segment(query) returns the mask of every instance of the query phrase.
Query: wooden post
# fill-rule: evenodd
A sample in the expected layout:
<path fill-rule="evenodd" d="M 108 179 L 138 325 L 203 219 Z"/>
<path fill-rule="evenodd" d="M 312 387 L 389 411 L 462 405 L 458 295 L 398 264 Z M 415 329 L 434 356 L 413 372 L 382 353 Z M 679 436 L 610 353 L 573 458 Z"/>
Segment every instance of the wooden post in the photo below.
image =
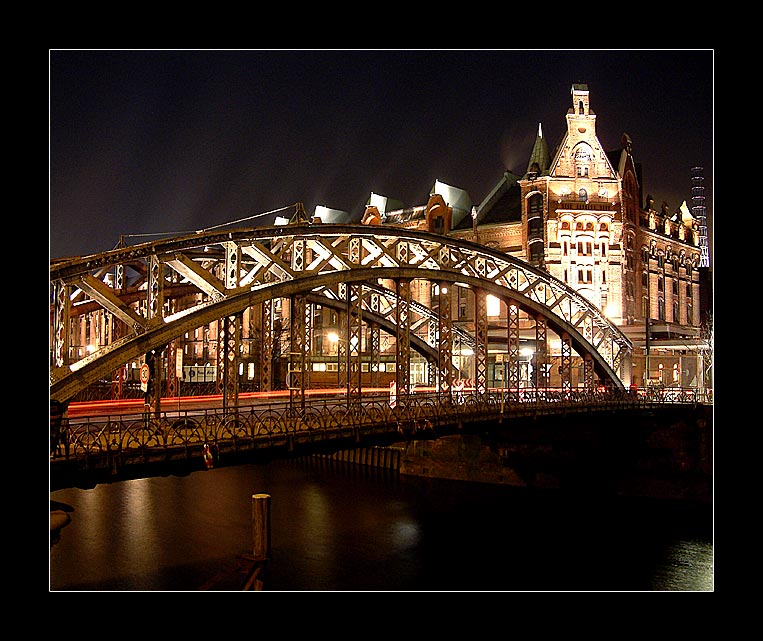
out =
<path fill-rule="evenodd" d="M 253 556 L 254 560 L 265 560 L 269 559 L 270 553 L 271 535 L 270 526 L 270 495 L 266 494 L 256 494 L 252 496 Z"/>

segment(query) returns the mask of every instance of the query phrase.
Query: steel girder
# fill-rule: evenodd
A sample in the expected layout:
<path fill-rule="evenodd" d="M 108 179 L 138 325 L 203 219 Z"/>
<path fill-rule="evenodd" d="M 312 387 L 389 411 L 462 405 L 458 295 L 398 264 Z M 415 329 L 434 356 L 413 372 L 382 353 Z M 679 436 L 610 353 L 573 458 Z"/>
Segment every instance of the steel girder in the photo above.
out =
<path fill-rule="evenodd" d="M 483 290 L 511 302 L 559 332 L 567 332 L 578 354 L 588 354 L 602 378 L 621 388 L 631 375 L 621 366 L 630 362 L 631 342 L 589 301 L 557 279 L 509 255 L 476 244 L 431 233 L 403 229 L 342 225 L 301 225 L 196 234 L 53 263 L 50 272 L 54 300 L 52 362 L 50 377 L 51 397 L 66 399 L 118 365 L 212 320 L 234 315 L 253 305 L 263 305 L 262 363 L 264 390 L 270 386 L 267 332 L 272 329 L 272 313 L 267 313 L 268 300 L 311 292 L 320 287 L 365 283 L 376 286 L 381 278 L 396 281 L 397 333 L 405 346 L 410 327 L 410 281 L 420 278 Z M 106 284 L 103 274 L 119 271 L 126 264 L 146 280 L 145 316 L 131 309 L 132 332 L 77 361 L 69 363 L 65 325 L 75 296 L 64 293 L 73 288 L 82 297 L 81 283 L 90 283 L 91 301 L 107 309 L 124 311 L 92 278 Z M 197 288 L 199 303 L 171 314 L 162 303 L 163 264 L 175 271 L 174 279 Z M 409 371 L 408 355 L 397 349 L 403 371 Z M 215 266 L 226 261 L 225 278 L 217 277 Z M 240 260 L 224 260 L 233 247 Z"/>

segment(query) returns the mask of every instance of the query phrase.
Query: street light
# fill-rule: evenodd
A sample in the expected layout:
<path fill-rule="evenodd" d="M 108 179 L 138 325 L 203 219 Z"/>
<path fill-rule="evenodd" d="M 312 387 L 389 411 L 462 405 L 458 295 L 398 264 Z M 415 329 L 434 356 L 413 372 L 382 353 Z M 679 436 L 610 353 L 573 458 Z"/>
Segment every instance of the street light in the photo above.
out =
<path fill-rule="evenodd" d="M 344 338 L 340 337 L 338 333 L 334 331 L 329 331 L 326 336 L 328 340 L 333 346 L 331 352 L 337 355 L 337 385 L 342 385 L 341 377 L 340 356 L 338 347 L 340 342 L 347 344 L 351 350 L 355 350 L 358 345 L 358 337 L 354 335 L 349 342 Z"/>

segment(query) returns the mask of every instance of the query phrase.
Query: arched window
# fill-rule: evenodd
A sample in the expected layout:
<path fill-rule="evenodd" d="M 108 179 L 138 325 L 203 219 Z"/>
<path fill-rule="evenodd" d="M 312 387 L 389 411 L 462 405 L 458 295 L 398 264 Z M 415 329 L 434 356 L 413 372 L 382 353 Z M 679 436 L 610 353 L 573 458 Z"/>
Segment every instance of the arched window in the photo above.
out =
<path fill-rule="evenodd" d="M 586 189 L 582 188 L 581 188 L 578 193 L 578 197 L 579 201 L 583 202 L 587 201 L 588 198 Z"/>
<path fill-rule="evenodd" d="M 542 215 L 543 211 L 543 198 L 541 194 L 536 193 L 529 197 L 528 202 L 528 216 L 538 215 Z"/>
<path fill-rule="evenodd" d="M 577 177 L 590 177 L 590 167 L 593 160 L 593 155 L 591 147 L 585 143 L 581 143 L 576 149 L 573 156 L 575 163 Z"/>

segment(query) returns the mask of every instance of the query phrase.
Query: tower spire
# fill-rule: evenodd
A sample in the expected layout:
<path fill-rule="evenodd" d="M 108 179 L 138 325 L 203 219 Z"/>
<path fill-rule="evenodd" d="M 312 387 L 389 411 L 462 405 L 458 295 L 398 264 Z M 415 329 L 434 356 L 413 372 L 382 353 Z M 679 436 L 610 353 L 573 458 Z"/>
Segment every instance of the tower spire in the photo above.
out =
<path fill-rule="evenodd" d="M 535 178 L 541 175 L 547 174 L 550 162 L 550 158 L 547 145 L 543 136 L 541 123 L 539 123 L 538 130 L 532 152 L 529 160 L 525 178 Z"/>

